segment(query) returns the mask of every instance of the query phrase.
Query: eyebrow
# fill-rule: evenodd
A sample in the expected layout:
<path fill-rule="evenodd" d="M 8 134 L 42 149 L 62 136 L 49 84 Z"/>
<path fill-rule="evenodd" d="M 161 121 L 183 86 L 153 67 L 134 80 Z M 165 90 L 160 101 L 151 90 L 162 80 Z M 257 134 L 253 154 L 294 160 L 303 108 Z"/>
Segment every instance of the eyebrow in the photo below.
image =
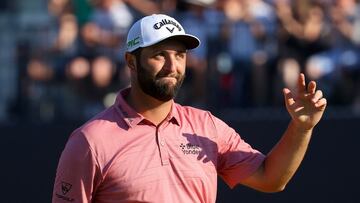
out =
<path fill-rule="evenodd" d="M 159 47 L 155 47 L 155 48 L 151 50 L 154 52 L 160 52 L 164 51 L 171 50 L 175 51 L 179 53 L 187 53 L 187 49 L 181 49 L 183 48 L 175 49 L 162 49 Z"/>
<path fill-rule="evenodd" d="M 161 43 L 163 42 L 160 42 L 160 43 L 154 46 L 152 50 L 157 52 L 158 51 L 163 51 L 164 49 L 160 47 L 162 47 L 166 45 Z M 178 52 L 182 52 L 186 53 L 187 51 L 186 47 L 183 43 L 184 47 L 182 48 L 177 48 L 179 49 L 174 48 L 173 50 L 177 51 Z M 183 44 L 180 42 L 179 42 L 179 43 Z"/>
<path fill-rule="evenodd" d="M 182 50 L 177 50 L 177 52 L 183 53 L 187 53 L 188 50 L 186 49 Z"/>

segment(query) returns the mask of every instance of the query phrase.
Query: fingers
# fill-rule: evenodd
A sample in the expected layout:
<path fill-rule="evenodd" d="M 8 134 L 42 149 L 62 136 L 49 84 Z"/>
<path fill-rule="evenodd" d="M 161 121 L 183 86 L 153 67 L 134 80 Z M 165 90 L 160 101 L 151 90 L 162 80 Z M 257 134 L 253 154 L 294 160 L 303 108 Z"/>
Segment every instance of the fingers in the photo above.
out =
<path fill-rule="evenodd" d="M 324 109 L 326 107 L 327 103 L 327 102 L 326 98 L 323 98 L 321 99 L 315 103 L 315 107 Z"/>
<path fill-rule="evenodd" d="M 321 90 L 317 90 L 313 95 L 312 93 L 311 101 L 314 105 L 316 108 L 320 108 L 322 109 L 326 107 L 327 103 L 327 102 L 326 98 L 323 98 L 323 92 Z"/>
<path fill-rule="evenodd" d="M 307 91 L 309 92 L 307 93 L 314 94 L 316 90 L 316 82 L 314 81 L 310 81 L 312 82 L 309 82 L 308 86 L 307 90 L 308 89 Z"/>
<path fill-rule="evenodd" d="M 309 94 L 314 94 L 316 90 L 316 86 L 317 86 L 315 81 L 308 82 L 310 83 L 308 85 L 306 89 L 305 75 L 302 72 L 299 76 L 298 81 L 298 91 L 299 95 L 303 95 L 308 93 Z"/>
<path fill-rule="evenodd" d="M 290 106 L 295 103 L 294 97 L 293 96 L 291 92 L 288 88 L 284 88 L 283 91 L 285 102 L 286 105 L 289 106 Z"/>
<path fill-rule="evenodd" d="M 325 108 L 327 104 L 327 102 L 326 98 L 323 98 L 323 92 L 321 90 L 317 90 L 313 96 L 311 100 L 311 101 L 317 109 L 318 108 Z"/>
<path fill-rule="evenodd" d="M 306 90 L 305 76 L 302 72 L 299 76 L 298 81 L 298 88 L 297 86 L 298 90 L 299 95 L 300 94 L 304 94 Z"/>
<path fill-rule="evenodd" d="M 313 95 L 311 99 L 312 103 L 314 103 L 314 104 L 318 102 L 322 97 L 323 99 L 323 92 L 321 90 L 317 90 Z"/>

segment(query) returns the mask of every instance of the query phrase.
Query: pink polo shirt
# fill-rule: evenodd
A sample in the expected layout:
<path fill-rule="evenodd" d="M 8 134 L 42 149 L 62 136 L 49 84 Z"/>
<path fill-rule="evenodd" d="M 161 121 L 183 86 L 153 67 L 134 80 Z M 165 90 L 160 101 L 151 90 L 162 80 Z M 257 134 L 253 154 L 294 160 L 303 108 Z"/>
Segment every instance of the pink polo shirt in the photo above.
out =
<path fill-rule="evenodd" d="M 108 203 L 134 202 L 173 203 L 212 203 L 216 202 L 217 184 L 217 174 L 230 186 L 233 187 L 256 170 L 264 160 L 264 155 L 250 146 L 230 127 L 207 111 L 183 106 L 173 103 L 171 111 L 165 121 L 159 126 L 154 125 L 139 114 L 127 104 L 123 97 L 129 93 L 129 89 L 124 89 L 118 96 L 114 105 L 107 109 L 73 132 L 67 143 L 59 161 L 54 188 L 52 202 L 85 202 Z"/>

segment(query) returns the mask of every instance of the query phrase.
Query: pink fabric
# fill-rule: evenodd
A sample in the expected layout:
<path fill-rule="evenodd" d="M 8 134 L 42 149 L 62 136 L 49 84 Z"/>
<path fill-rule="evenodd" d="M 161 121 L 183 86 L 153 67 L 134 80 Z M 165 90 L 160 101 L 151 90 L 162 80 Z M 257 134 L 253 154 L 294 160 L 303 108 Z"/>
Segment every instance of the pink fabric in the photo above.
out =
<path fill-rule="evenodd" d="M 237 133 L 223 122 L 206 111 L 184 106 L 174 103 L 171 111 L 164 123 L 157 127 L 138 114 L 124 101 L 123 96 L 128 94 L 129 89 L 125 89 L 119 95 L 115 104 L 73 132 L 69 139 L 61 156 L 57 171 L 53 194 L 53 202 L 85 202 L 108 203 L 135 202 L 178 203 L 191 202 L 212 203 L 216 201 L 217 185 L 217 175 L 219 174 L 230 187 L 234 187 L 242 179 L 252 174 L 260 166 L 265 156 L 243 141 Z"/>

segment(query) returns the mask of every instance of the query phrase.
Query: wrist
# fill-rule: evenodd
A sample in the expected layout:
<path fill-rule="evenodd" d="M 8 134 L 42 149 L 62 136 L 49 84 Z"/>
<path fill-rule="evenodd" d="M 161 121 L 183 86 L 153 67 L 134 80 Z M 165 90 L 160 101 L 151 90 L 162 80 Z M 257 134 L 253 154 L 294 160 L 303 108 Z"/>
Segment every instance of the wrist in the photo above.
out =
<path fill-rule="evenodd" d="M 289 125 L 290 128 L 294 131 L 298 133 L 305 134 L 311 134 L 313 130 L 314 126 L 310 127 L 305 125 L 299 124 L 300 123 L 293 121 L 295 120 L 292 120 Z"/>

